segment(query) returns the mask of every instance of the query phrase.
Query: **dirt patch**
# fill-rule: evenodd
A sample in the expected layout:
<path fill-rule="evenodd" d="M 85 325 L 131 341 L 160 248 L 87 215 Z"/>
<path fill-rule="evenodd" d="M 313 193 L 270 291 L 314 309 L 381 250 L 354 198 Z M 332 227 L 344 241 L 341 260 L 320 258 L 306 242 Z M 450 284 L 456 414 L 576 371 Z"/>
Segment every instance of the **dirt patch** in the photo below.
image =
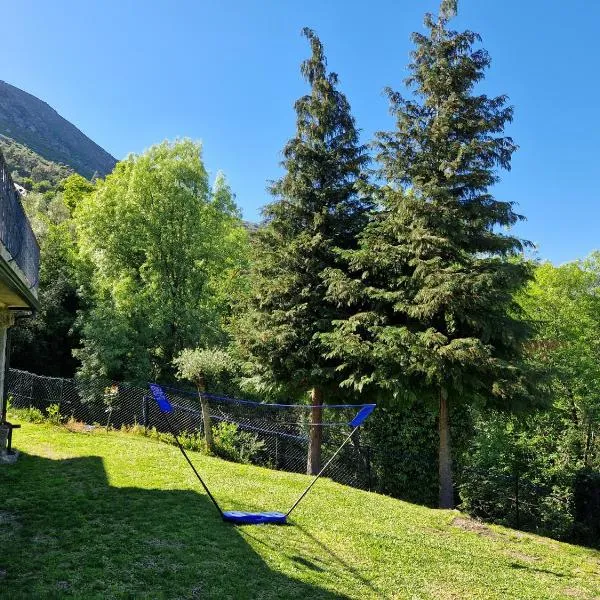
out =
<path fill-rule="evenodd" d="M 93 433 L 96 428 L 95 426 L 91 425 L 81 422 L 73 420 L 69 420 L 63 425 L 67 430 L 73 433 Z"/>
<path fill-rule="evenodd" d="M 465 598 L 465 593 L 451 588 L 447 583 L 440 583 L 430 582 L 425 584 L 426 589 L 432 597 L 441 600 L 461 600 Z"/>
<path fill-rule="evenodd" d="M 45 443 L 36 446 L 35 449 L 36 454 L 40 454 L 38 455 L 52 460 L 61 460 L 66 458 L 70 458 L 70 455 L 63 452 L 56 450 L 52 445 Z"/>
<path fill-rule="evenodd" d="M 507 553 L 510 557 L 527 562 L 535 562 L 541 560 L 539 557 L 529 555 L 516 551 L 511 551 Z"/>
<path fill-rule="evenodd" d="M 492 536 L 496 536 L 486 525 L 479 521 L 466 517 L 455 517 L 450 524 L 461 529 L 465 531 L 473 532 L 481 535 Z"/>
<path fill-rule="evenodd" d="M 562 590 L 562 592 L 565 596 L 576 598 L 589 598 L 588 593 L 583 590 L 579 588 L 566 588 Z"/>
<path fill-rule="evenodd" d="M 447 529 L 443 529 L 429 526 L 423 526 L 422 529 L 424 531 L 432 534 L 446 536 L 450 535 L 450 533 Z"/>
<path fill-rule="evenodd" d="M 69 421 L 64 424 L 64 427 L 69 431 L 75 433 L 80 433 L 84 431 L 85 424 L 81 422 L 73 421 Z"/>

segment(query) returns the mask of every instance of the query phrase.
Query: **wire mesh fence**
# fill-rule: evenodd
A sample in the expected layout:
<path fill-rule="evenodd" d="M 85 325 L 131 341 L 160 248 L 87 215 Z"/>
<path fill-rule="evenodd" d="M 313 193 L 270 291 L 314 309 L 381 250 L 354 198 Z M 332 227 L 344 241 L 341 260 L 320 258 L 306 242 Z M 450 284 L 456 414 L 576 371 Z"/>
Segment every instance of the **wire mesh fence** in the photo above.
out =
<path fill-rule="evenodd" d="M 260 403 L 236 400 L 211 394 L 202 394 L 202 401 L 196 392 L 164 387 L 175 411 L 169 417 L 176 432 L 189 438 L 204 439 L 203 401 L 208 410 L 213 434 L 219 439 L 228 439 L 235 451 L 229 454 L 225 451 L 225 457 L 279 470 L 301 473 L 306 473 L 311 423 L 309 406 Z M 42 376 L 11 368 L 7 378 L 6 388 L 12 407 L 19 409 L 34 408 L 46 413 L 51 405 L 58 405 L 58 412 L 64 420 L 70 419 L 87 424 L 91 427 L 119 428 L 137 426 L 148 432 L 168 433 L 169 429 L 148 388 L 135 386 L 109 380 L 97 379 L 90 381 Z M 362 442 L 358 430 L 350 441 L 335 458 L 326 476 L 340 483 L 364 489 L 372 489 L 371 448 Z M 357 411 L 356 407 L 336 407 L 324 406 L 321 415 L 321 464 L 325 463 L 335 452 L 350 432 L 348 425 Z"/>

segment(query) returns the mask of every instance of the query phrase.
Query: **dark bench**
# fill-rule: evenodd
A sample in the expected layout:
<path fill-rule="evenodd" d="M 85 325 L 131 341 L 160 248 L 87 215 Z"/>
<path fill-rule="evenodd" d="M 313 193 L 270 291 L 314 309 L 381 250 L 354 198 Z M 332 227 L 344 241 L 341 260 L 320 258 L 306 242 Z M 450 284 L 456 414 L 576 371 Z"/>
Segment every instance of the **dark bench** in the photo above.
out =
<path fill-rule="evenodd" d="M 21 424 L 13 424 L 5 420 L 2 424 L 8 428 L 7 445 L 7 454 L 13 454 L 12 447 L 12 436 L 13 430 L 21 428 Z"/>

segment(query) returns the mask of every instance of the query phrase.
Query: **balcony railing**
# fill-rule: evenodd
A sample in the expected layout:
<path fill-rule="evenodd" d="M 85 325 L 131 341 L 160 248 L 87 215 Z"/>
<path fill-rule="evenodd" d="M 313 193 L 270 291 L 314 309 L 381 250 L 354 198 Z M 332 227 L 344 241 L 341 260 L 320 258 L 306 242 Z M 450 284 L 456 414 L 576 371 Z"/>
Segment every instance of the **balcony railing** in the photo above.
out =
<path fill-rule="evenodd" d="M 20 201 L 19 195 L 15 188 L 3 156 L 0 151 L 0 240 L 27 279 L 28 287 L 33 290 L 37 289 L 39 274 L 40 250 L 36 239 Z"/>

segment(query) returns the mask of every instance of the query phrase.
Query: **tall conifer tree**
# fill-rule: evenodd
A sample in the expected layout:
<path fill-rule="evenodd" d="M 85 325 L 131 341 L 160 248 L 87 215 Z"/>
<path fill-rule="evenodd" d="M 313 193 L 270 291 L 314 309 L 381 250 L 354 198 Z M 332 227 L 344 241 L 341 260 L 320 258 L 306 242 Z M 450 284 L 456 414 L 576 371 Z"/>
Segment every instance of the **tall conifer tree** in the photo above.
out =
<path fill-rule="evenodd" d="M 439 16 L 425 15 L 427 34 L 413 33 L 414 46 L 407 84 L 414 93 L 408 98 L 388 89 L 396 130 L 378 134 L 375 145 L 378 153 L 381 210 L 363 233 L 359 250 L 346 253 L 353 276 L 338 270 L 328 270 L 329 293 L 339 304 L 352 307 L 355 314 L 337 322 L 335 330 L 323 336 L 332 357 L 342 361 L 347 377 L 344 383 L 359 389 L 371 383 L 391 391 L 397 398 L 428 398 L 439 407 L 439 474 L 441 507 L 453 507 L 453 491 L 449 415 L 450 403 L 493 402 L 506 407 L 511 399 L 527 396 L 527 379 L 520 358 L 520 344 L 528 330 L 519 318 L 513 295 L 530 277 L 527 265 L 509 257 L 522 251 L 525 242 L 502 231 L 522 218 L 514 212 L 512 203 L 495 200 L 489 190 L 498 179 L 497 168 L 509 169 L 515 143 L 501 133 L 514 114 L 505 96 L 491 97 L 473 92 L 491 61 L 485 50 L 473 48 L 480 39 L 476 33 L 451 31 L 446 27 L 456 11 L 456 1 L 443 0 Z"/>
<path fill-rule="evenodd" d="M 318 407 L 338 390 L 335 363 L 325 358 L 319 335 L 331 330 L 333 320 L 345 316 L 344 311 L 325 301 L 326 287 L 321 274 L 328 268 L 344 268 L 337 250 L 355 248 L 357 234 L 364 228 L 371 205 L 356 193 L 356 184 L 362 177 L 363 168 L 368 159 L 365 146 L 361 145 L 347 98 L 337 89 L 338 75 L 326 71 L 326 60 L 320 39 L 309 28 L 302 33 L 310 42 L 313 55 L 302 63 L 301 73 L 310 86 L 310 93 L 298 99 L 295 105 L 297 116 L 297 133 L 284 147 L 284 176 L 270 187 L 275 200 L 264 208 L 264 224 L 256 235 L 256 252 L 251 281 L 252 290 L 249 310 L 237 324 L 237 342 L 252 364 L 252 371 L 261 384 L 275 384 L 294 392 L 311 392 L 311 403 Z M 310 474 L 319 470 L 321 427 L 312 426 L 307 470 Z M 313 423 L 320 423 L 321 409 L 314 408 L 312 417 Z"/>

